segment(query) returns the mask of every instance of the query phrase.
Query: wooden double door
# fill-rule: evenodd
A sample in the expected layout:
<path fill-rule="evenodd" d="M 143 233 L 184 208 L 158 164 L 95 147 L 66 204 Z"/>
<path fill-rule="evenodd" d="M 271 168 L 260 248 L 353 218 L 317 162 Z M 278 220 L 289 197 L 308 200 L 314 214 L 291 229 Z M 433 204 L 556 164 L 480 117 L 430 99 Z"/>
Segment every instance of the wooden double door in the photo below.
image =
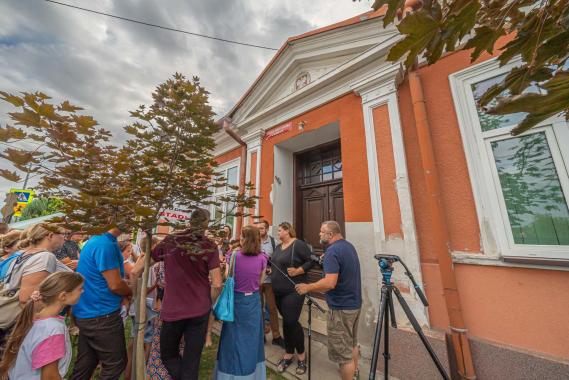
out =
<path fill-rule="evenodd" d="M 322 221 L 335 220 L 343 227 L 344 223 L 343 183 L 340 181 L 335 183 L 323 184 L 303 189 L 300 189 L 301 207 L 302 218 L 300 232 L 300 237 L 312 246 L 316 254 L 321 254 L 325 248 L 320 243 L 319 234 Z"/>
<path fill-rule="evenodd" d="M 345 222 L 344 211 L 344 203 L 342 166 L 339 142 L 331 144 L 314 149 L 296 156 L 296 198 L 295 221 L 298 237 L 312 246 L 315 254 L 320 256 L 326 248 L 320 243 L 319 233 L 322 222 L 329 220 L 334 220 L 338 222 L 343 231 Z M 322 269 L 318 266 L 308 274 L 311 281 L 319 280 L 322 274 Z"/>

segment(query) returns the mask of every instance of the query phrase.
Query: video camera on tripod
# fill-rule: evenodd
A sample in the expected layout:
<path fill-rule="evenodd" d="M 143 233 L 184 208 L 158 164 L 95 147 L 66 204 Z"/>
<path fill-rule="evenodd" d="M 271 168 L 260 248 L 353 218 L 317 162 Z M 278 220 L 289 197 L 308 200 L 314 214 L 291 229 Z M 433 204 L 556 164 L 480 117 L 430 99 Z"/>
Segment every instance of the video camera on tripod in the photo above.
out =
<path fill-rule="evenodd" d="M 417 294 L 417 295 L 425 307 L 429 306 L 428 300 L 426 298 L 422 290 L 418 285 L 415 280 L 411 272 L 404 262 L 400 258 L 399 256 L 393 255 L 389 255 L 377 254 L 373 257 L 380 262 L 379 263 L 381 272 L 389 272 L 389 278 L 391 278 L 391 274 L 393 271 L 393 263 L 398 262 L 404 267 L 405 271 L 405 275 L 410 279 Z"/>
<path fill-rule="evenodd" d="M 376 326 L 369 378 L 370 380 L 374 380 L 376 375 L 377 363 L 382 331 L 384 334 L 384 379 L 389 379 L 389 374 L 388 366 L 390 357 L 389 350 L 389 333 L 390 317 L 392 327 L 397 328 L 393 303 L 393 293 L 395 295 L 412 326 L 419 336 L 423 344 L 431 357 L 443 379 L 448 380 L 450 379 L 444 368 L 423 332 L 421 327 L 399 290 L 393 283 L 391 279 L 394 270 L 393 265 L 397 261 L 405 268 L 405 275 L 410 279 L 417 294 L 424 306 L 428 306 L 428 302 L 423 292 L 418 285 L 409 269 L 399 256 L 393 255 L 388 255 L 378 254 L 374 256 L 378 263 L 382 277 L 382 283 L 380 305 L 378 319 Z"/>

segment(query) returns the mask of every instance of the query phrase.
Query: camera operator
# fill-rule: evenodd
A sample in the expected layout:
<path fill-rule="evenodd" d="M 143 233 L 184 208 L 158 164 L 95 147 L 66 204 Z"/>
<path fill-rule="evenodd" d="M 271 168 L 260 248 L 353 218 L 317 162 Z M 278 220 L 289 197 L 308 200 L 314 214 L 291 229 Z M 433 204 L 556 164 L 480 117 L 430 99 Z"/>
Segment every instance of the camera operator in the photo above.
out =
<path fill-rule="evenodd" d="M 357 370 L 358 359 L 357 336 L 358 323 L 362 301 L 361 292 L 361 276 L 358 256 L 354 246 L 343 238 L 340 226 L 336 221 L 327 221 L 321 224 L 320 235 L 320 244 L 329 244 L 324 255 L 323 266 L 325 277 L 317 282 L 309 284 L 300 284 L 296 285 L 297 292 L 302 295 L 311 292 L 326 292 L 326 301 L 330 309 L 327 320 L 328 348 L 328 355 L 330 360 L 339 365 L 342 380 L 352 380 Z"/>

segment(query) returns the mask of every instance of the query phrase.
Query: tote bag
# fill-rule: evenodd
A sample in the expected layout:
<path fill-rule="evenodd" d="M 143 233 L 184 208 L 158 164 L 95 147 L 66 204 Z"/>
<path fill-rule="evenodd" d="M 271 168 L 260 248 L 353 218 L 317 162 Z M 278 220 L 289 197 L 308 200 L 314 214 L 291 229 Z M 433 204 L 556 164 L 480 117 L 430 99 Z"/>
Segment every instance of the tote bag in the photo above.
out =
<path fill-rule="evenodd" d="M 215 315 L 217 319 L 226 322 L 234 322 L 234 280 L 235 260 L 237 253 L 235 252 L 231 254 L 230 262 L 229 273 L 222 291 L 215 304 L 213 310 Z"/>

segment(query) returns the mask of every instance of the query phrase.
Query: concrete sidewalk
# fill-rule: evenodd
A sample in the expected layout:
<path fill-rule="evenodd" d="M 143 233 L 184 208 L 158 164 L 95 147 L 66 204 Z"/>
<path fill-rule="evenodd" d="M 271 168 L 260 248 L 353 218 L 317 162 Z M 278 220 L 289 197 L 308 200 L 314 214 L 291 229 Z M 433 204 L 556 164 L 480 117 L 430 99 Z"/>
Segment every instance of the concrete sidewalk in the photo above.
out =
<path fill-rule="evenodd" d="M 333 380 L 340 379 L 340 375 L 338 366 L 328 360 L 327 348 L 326 345 L 318 341 L 313 338 L 312 343 L 312 378 L 320 380 Z M 268 333 L 265 348 L 266 365 L 276 371 L 277 363 L 284 354 L 284 349 L 271 344 L 270 337 Z M 295 375 L 296 365 L 296 360 L 289 367 L 285 373 L 281 374 L 285 378 L 293 380 L 300 379 L 304 380 L 308 379 L 308 372 L 302 376 Z M 362 359 L 359 365 L 360 369 L 360 380 L 368 379 L 369 375 L 369 360 Z M 383 380 L 383 375 L 378 372 L 376 380 Z M 398 380 L 398 379 L 389 375 L 389 380 Z M 308 342 L 306 342 L 306 348 L 308 351 Z"/>
<path fill-rule="evenodd" d="M 312 353 L 311 357 L 312 365 L 312 378 L 320 380 L 333 380 L 340 379 L 340 374 L 337 365 L 329 361 L 326 345 L 320 341 L 326 337 L 317 338 L 314 332 L 312 342 Z M 271 333 L 266 335 L 267 341 L 265 345 L 265 351 L 266 365 L 276 372 L 277 367 L 277 363 L 285 353 L 284 349 L 271 343 Z M 295 375 L 296 367 L 296 359 L 289 367 L 286 372 L 280 375 L 291 380 L 308 380 L 308 372 L 301 376 Z M 368 379 L 370 362 L 364 358 L 360 358 L 359 368 L 360 372 L 359 380 L 363 380 Z M 217 321 L 214 324 L 214 331 L 218 336 L 222 325 Z M 305 346 L 308 354 L 308 337 L 306 329 L 305 332 Z M 376 378 L 378 380 L 383 380 L 383 375 L 378 371 Z M 398 380 L 400 379 L 390 376 L 388 380 Z"/>
<path fill-rule="evenodd" d="M 324 378 L 328 380 L 339 379 L 339 374 L 338 367 L 328 360 L 326 346 L 319 342 L 312 340 L 312 377 Z M 266 365 L 276 371 L 277 363 L 286 352 L 280 347 L 271 344 L 269 333 L 265 349 Z M 295 375 L 296 367 L 296 359 L 289 367 L 285 373 L 281 374 L 284 377 L 288 379 L 308 379 L 308 372 L 302 376 Z M 306 343 L 306 349 L 308 349 L 308 343 Z"/>

